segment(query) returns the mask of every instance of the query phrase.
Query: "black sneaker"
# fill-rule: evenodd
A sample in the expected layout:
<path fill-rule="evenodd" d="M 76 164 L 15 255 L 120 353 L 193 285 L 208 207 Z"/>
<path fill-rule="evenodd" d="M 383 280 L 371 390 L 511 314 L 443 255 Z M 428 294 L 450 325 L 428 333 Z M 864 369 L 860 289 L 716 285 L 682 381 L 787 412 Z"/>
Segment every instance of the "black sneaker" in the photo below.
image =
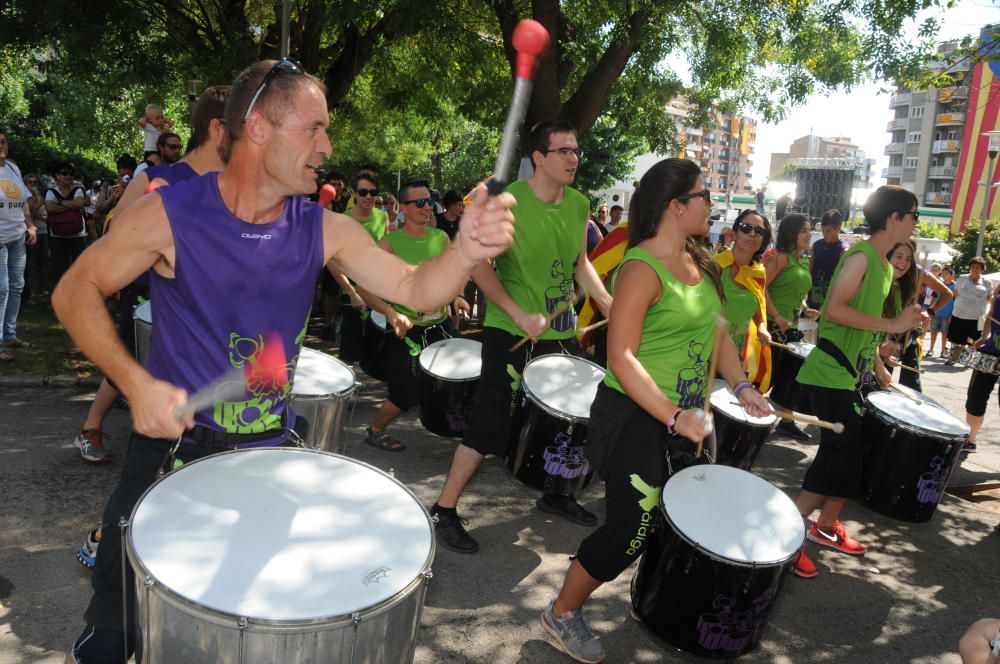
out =
<path fill-rule="evenodd" d="M 810 440 L 811 436 L 800 428 L 791 420 L 784 420 L 776 427 L 775 431 L 782 434 L 797 440 L 803 441 Z"/>
<path fill-rule="evenodd" d="M 597 517 L 582 507 L 573 496 L 560 496 L 549 494 L 545 494 L 536 501 L 536 506 L 540 511 L 559 515 L 574 523 L 586 526 L 593 526 L 597 524 Z"/>
<path fill-rule="evenodd" d="M 437 542 L 445 548 L 456 553 L 469 554 L 477 552 L 479 547 L 475 539 L 468 534 L 464 527 L 469 522 L 452 511 L 446 512 L 436 505 L 431 508 L 431 515 L 434 525 Z"/>

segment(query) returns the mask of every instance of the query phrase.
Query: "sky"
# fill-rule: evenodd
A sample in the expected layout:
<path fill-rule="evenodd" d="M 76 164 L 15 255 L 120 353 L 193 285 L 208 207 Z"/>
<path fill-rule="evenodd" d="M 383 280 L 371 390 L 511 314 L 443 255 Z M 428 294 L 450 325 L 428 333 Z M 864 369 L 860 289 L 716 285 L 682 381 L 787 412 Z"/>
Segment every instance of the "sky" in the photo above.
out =
<path fill-rule="evenodd" d="M 867 157 L 876 159 L 874 185 L 884 184 L 882 169 L 888 165 L 888 156 L 882 153 L 890 139 L 885 126 L 894 115 L 889 106 L 891 84 L 885 82 L 862 85 L 849 92 L 836 92 L 829 96 L 815 95 L 809 98 L 805 104 L 792 110 L 784 121 L 774 125 L 758 124 L 751 184 L 756 188 L 768 177 L 771 152 L 786 152 L 792 140 L 812 133 L 823 136 L 845 136 L 850 138 L 865 151 Z M 958 5 L 944 14 L 937 41 L 961 38 L 969 34 L 978 34 L 980 28 L 987 24 L 1000 22 L 1000 0 L 962 0 Z"/>

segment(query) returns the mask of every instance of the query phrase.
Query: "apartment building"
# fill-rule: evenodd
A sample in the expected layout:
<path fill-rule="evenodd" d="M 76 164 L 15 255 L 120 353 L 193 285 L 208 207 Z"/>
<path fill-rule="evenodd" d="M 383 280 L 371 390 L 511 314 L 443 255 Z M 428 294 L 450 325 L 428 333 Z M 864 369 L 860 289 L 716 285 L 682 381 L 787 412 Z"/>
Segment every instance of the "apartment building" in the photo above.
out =
<path fill-rule="evenodd" d="M 770 180 L 778 179 L 783 175 L 786 164 L 790 163 L 801 168 L 823 168 L 827 166 L 817 166 L 817 162 L 829 162 L 833 160 L 837 162 L 837 169 L 849 168 L 854 171 L 853 188 L 868 189 L 874 176 L 874 159 L 867 158 L 864 151 L 848 137 L 825 137 L 811 134 L 793 140 L 787 153 L 772 153 L 769 174 Z"/>
<path fill-rule="evenodd" d="M 757 123 L 751 118 L 743 116 L 731 116 L 713 110 L 706 128 L 693 126 L 691 119 L 695 108 L 685 98 L 677 98 L 667 105 L 666 112 L 678 130 L 678 140 L 681 147 L 678 155 L 690 159 L 702 167 L 707 186 L 717 191 L 726 191 L 734 184 L 734 192 L 744 194 L 752 191 L 750 181 L 752 177 L 753 153 L 755 147 Z"/>

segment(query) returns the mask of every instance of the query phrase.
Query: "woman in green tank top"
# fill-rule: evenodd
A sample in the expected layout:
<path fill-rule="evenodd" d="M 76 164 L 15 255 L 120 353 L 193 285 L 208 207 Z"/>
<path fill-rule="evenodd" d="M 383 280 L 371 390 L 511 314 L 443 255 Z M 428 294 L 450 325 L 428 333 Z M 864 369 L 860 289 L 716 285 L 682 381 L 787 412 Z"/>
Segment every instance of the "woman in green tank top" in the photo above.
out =
<path fill-rule="evenodd" d="M 543 626 L 556 637 L 565 651 L 581 661 L 601 661 L 603 650 L 582 619 L 581 607 L 593 591 L 625 570 L 643 551 L 650 520 L 659 502 L 661 488 L 671 472 L 706 459 L 694 459 L 694 442 L 706 438 L 706 452 L 715 449 L 711 426 L 702 409 L 705 393 L 713 382 L 707 370 L 723 299 L 718 269 L 695 239 L 707 234 L 712 201 L 698 166 L 689 160 L 666 159 L 653 166 L 643 177 L 632 198 L 629 212 L 629 248 L 615 279 L 615 296 L 609 316 L 608 373 L 593 402 L 588 427 L 588 457 L 606 483 L 606 522 L 585 539 L 569 569 L 559 595 L 542 615 Z M 771 412 L 762 396 L 749 385 L 732 338 L 722 334 L 717 367 L 748 412 L 759 417 Z"/>
<path fill-rule="evenodd" d="M 771 230 L 767 219 L 752 209 L 746 209 L 739 214 L 734 222 L 734 241 L 732 249 L 717 254 L 713 257 L 722 270 L 722 281 L 725 298 L 725 317 L 729 325 L 729 331 L 740 355 L 744 356 L 744 348 L 753 325 L 758 339 L 763 343 L 770 342 L 770 335 L 767 330 L 765 315 L 758 294 L 765 271 L 760 259 L 771 242 Z"/>
<path fill-rule="evenodd" d="M 793 213 L 785 216 L 779 223 L 776 240 L 776 250 L 769 255 L 764 263 L 767 274 L 767 310 L 770 333 L 780 342 L 801 340 L 802 336 L 794 326 L 798 311 L 803 310 L 806 317 L 814 320 L 818 318 L 819 312 L 808 307 L 803 300 L 812 286 L 812 280 L 809 262 L 805 255 L 810 246 L 811 232 L 808 216 L 798 213 Z"/>

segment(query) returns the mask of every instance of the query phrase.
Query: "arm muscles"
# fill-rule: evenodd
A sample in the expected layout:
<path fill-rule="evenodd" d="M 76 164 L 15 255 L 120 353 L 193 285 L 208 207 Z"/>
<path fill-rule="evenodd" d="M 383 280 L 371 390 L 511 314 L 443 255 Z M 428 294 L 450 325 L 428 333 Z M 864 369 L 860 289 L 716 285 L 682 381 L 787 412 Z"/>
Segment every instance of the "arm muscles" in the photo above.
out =
<path fill-rule="evenodd" d="M 891 332 L 890 320 L 865 314 L 851 307 L 849 303 L 861 286 L 867 267 L 868 258 L 863 254 L 857 253 L 848 258 L 841 268 L 837 281 L 832 285 L 827 297 L 826 307 L 825 311 L 827 320 L 848 327 L 859 329 L 887 332 Z"/>

